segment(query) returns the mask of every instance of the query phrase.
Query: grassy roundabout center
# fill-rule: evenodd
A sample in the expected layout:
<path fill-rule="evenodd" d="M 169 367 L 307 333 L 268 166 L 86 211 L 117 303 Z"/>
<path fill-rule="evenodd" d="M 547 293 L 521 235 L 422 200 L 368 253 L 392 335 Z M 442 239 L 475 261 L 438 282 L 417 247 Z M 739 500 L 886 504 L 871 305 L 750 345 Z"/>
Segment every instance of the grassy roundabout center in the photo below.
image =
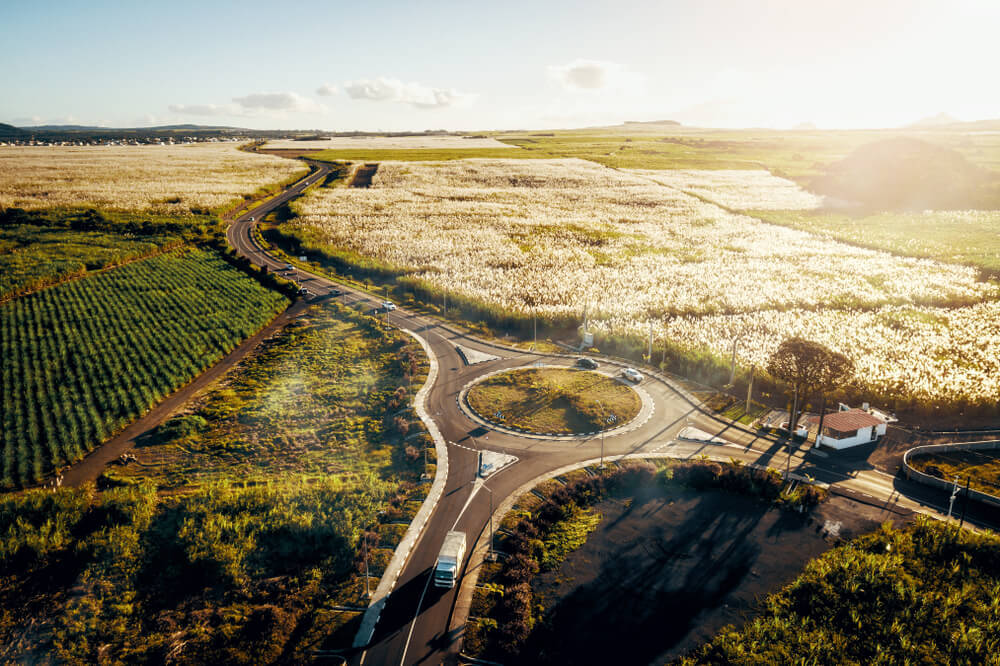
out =
<path fill-rule="evenodd" d="M 611 377 L 591 371 L 557 368 L 531 368 L 513 370 L 492 376 L 472 386 L 467 393 L 468 406 L 481 418 L 493 423 L 534 433 L 567 435 L 592 433 L 602 429 L 610 429 L 629 421 L 639 413 L 642 402 L 636 391 Z"/>

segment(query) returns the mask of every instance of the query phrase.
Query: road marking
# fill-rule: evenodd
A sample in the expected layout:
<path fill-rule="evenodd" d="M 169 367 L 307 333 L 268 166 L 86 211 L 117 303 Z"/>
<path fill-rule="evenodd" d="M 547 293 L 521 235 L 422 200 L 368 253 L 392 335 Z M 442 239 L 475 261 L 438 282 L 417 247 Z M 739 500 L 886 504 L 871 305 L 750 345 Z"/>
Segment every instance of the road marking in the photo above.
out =
<path fill-rule="evenodd" d="M 466 510 L 475 496 L 480 487 L 486 483 L 481 479 L 477 478 L 473 484 L 473 489 L 470 495 L 455 521 L 454 525 L 449 529 L 454 530 Z"/>
<path fill-rule="evenodd" d="M 419 615 L 422 604 L 431 581 L 432 575 L 429 575 L 425 584 L 425 587 L 418 602 L 417 609 L 413 619 L 410 624 L 410 628 L 407 637 L 402 655 L 400 661 L 400 665 L 405 664 L 405 659 L 409 644 L 411 640 L 413 631 L 415 627 L 415 623 Z"/>

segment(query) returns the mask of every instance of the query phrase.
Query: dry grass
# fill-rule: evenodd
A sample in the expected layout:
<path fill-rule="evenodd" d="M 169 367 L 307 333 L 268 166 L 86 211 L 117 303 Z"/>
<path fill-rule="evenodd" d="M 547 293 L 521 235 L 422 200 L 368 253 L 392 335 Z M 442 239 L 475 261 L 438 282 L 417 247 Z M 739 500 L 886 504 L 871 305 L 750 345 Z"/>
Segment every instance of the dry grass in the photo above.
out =
<path fill-rule="evenodd" d="M 102 209 L 187 215 L 196 212 L 217 211 L 245 196 L 306 171 L 303 165 L 290 160 L 240 151 L 234 144 L 199 143 L 188 145 L 149 146 L 33 146 L 0 148 L 0 208 L 15 207 L 31 210 L 58 207 L 88 206 Z"/>
<path fill-rule="evenodd" d="M 270 141 L 265 144 L 264 149 L 300 149 L 341 150 L 347 149 L 374 150 L 399 149 L 403 150 L 416 149 L 472 149 L 495 148 L 516 150 L 518 146 L 502 143 L 492 138 L 480 137 L 444 136 L 401 136 L 397 137 L 381 136 L 357 136 L 355 137 L 337 137 L 319 140 L 280 140 Z"/>

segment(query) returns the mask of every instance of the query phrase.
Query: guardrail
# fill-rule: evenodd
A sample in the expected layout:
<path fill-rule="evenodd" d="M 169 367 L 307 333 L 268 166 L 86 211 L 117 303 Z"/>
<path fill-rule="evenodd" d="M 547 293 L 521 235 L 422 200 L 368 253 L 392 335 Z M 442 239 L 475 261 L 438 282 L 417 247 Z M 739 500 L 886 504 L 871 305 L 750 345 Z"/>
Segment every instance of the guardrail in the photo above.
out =
<path fill-rule="evenodd" d="M 951 492 L 954 487 L 954 482 L 921 472 L 912 466 L 909 461 L 914 456 L 944 452 L 990 450 L 1000 450 L 1000 440 L 985 441 L 947 444 L 925 445 L 915 447 L 906 451 L 903 456 L 903 471 L 907 479 L 948 492 Z M 1000 497 L 969 488 L 968 497 L 973 500 L 995 507 L 1000 508 Z"/>

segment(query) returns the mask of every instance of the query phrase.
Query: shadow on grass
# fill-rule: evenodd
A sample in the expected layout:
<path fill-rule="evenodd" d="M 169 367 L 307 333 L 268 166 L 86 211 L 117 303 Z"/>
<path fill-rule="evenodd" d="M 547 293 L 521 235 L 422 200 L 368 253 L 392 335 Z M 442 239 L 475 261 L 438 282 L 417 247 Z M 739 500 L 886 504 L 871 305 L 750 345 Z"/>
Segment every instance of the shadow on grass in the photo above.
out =
<path fill-rule="evenodd" d="M 719 607 L 730 593 L 745 580 L 761 551 L 760 535 L 752 535 L 769 509 L 765 504 L 753 501 L 734 504 L 731 495 L 710 493 L 699 497 L 680 523 L 662 523 L 657 515 L 669 499 L 635 500 L 619 518 L 601 527 L 608 551 L 600 557 L 604 563 L 595 579 L 574 589 L 549 610 L 522 650 L 518 663 L 541 664 L 647 663 L 680 643 L 696 625 L 701 614 Z M 612 543 L 610 531 L 627 519 L 645 521 L 634 540 Z"/>

